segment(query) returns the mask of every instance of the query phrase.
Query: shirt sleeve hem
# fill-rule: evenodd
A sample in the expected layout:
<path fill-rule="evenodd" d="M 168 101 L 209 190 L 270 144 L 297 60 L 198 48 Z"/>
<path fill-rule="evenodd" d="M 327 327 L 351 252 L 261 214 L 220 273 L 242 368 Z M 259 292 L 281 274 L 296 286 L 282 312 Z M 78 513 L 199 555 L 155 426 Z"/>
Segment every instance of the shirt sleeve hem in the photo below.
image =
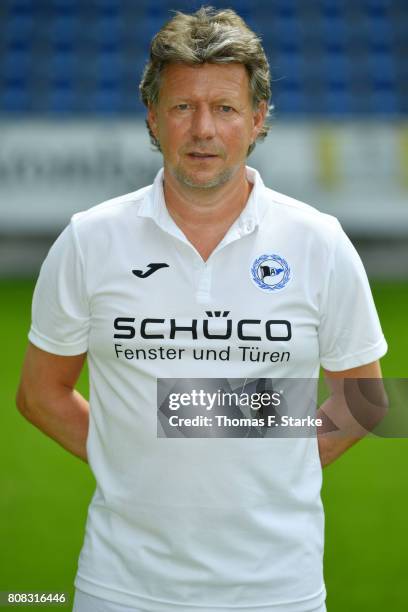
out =
<path fill-rule="evenodd" d="M 32 328 L 31 328 L 28 335 L 28 338 L 31 343 L 43 350 L 50 353 L 63 356 L 73 356 L 85 353 L 88 349 L 87 342 L 65 343 L 60 343 L 45 336 Z"/>
<path fill-rule="evenodd" d="M 340 371 L 362 366 L 377 360 L 385 355 L 388 349 L 387 343 L 384 336 L 373 346 L 364 351 L 346 356 L 341 359 L 332 359 L 322 358 L 320 362 L 322 367 L 330 371 Z"/>

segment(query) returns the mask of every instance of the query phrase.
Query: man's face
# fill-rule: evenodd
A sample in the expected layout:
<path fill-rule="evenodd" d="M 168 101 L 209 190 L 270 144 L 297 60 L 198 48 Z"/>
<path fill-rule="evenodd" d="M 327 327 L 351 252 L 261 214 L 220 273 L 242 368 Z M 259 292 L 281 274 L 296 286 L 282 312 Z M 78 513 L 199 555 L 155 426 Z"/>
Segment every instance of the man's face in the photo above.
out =
<path fill-rule="evenodd" d="M 194 188 L 214 188 L 227 182 L 238 170 L 244 166 L 249 146 L 253 143 L 263 124 L 266 111 L 266 102 L 261 103 L 260 108 L 254 111 L 250 96 L 248 75 L 244 66 L 238 63 L 220 64 L 205 63 L 197 66 L 182 64 L 169 64 L 163 70 L 158 104 L 149 108 L 148 119 L 150 127 L 160 144 L 166 169 L 182 184 Z"/>

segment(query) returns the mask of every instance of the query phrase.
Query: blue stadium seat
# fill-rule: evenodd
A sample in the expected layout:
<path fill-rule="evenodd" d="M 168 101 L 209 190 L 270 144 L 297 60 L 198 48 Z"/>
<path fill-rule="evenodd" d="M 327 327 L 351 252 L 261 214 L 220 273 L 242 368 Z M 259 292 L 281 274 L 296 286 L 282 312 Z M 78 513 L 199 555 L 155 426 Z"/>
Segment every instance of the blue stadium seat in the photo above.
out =
<path fill-rule="evenodd" d="M 163 25 L 163 19 L 148 14 L 142 23 L 138 23 L 132 24 L 130 28 L 127 26 L 127 34 L 126 34 L 128 41 L 130 37 L 137 39 L 139 48 L 148 50 L 153 37 L 157 32 L 159 28 Z"/>
<path fill-rule="evenodd" d="M 407 44 L 408 40 L 408 10 L 407 11 L 407 15 L 404 20 L 400 20 L 393 24 L 393 28 L 394 40 L 403 43 Z M 408 8 L 408 4 L 407 7 Z"/>
<path fill-rule="evenodd" d="M 336 20 L 341 16 L 343 7 L 342 3 L 331 1 L 321 3 L 321 14 L 323 18 Z"/>
<path fill-rule="evenodd" d="M 351 78 L 352 70 L 352 60 L 347 54 L 338 52 L 334 53 L 325 53 L 322 59 L 322 71 L 326 80 L 336 80 L 345 82 Z"/>
<path fill-rule="evenodd" d="M 390 22 L 388 19 L 373 17 L 367 17 L 365 24 L 366 35 L 367 39 L 371 45 L 379 43 L 383 45 L 390 45 L 392 41 L 393 37 L 393 30 Z"/>
<path fill-rule="evenodd" d="M 369 68 L 370 72 L 374 77 L 378 76 L 382 77 L 386 77 L 394 81 L 396 78 L 396 67 L 395 56 L 390 53 L 371 53 L 369 57 Z"/>
<path fill-rule="evenodd" d="M 74 52 L 75 42 L 73 41 L 55 40 L 53 44 L 53 53 L 62 53 L 60 54 L 67 53 L 72 53 Z"/>
<path fill-rule="evenodd" d="M 6 87 L 3 92 L 1 99 L 1 107 L 3 111 L 10 112 L 16 112 L 20 113 L 30 111 L 30 105 L 29 100 L 30 98 L 29 93 L 25 87 Z"/>
<path fill-rule="evenodd" d="M 375 92 L 394 92 L 395 88 L 395 81 L 389 78 L 387 74 L 384 76 L 378 76 L 374 77 L 372 82 L 373 84 L 373 88 Z"/>
<path fill-rule="evenodd" d="M 325 97 L 325 112 L 332 116 L 338 116 L 351 115 L 353 107 L 352 95 L 344 83 L 340 82 L 332 83 L 330 87 L 326 92 Z"/>
<path fill-rule="evenodd" d="M 22 14 L 17 14 L 4 23 L 4 28 L 3 37 L 7 44 L 10 44 L 14 42 L 23 42 L 23 43 L 31 38 L 33 30 L 33 25 L 34 21 L 32 15 Z"/>
<path fill-rule="evenodd" d="M 278 17 L 271 19 L 271 34 L 280 46 L 284 46 L 289 43 L 298 44 L 302 36 L 302 26 L 299 20 L 291 17 L 289 18 Z"/>
<path fill-rule="evenodd" d="M 93 113 L 98 113 L 115 115 L 121 111 L 121 93 L 115 88 L 105 87 L 97 90 L 93 96 L 91 97 L 89 110 Z"/>
<path fill-rule="evenodd" d="M 274 0 L 274 2 L 269 4 L 270 10 L 274 12 L 278 16 L 282 18 L 296 18 L 297 13 L 299 8 L 299 4 L 298 0 Z"/>
<path fill-rule="evenodd" d="M 80 23 L 77 17 L 69 15 L 71 16 L 60 16 L 50 23 L 49 32 L 50 41 L 54 44 L 59 45 L 65 44 L 73 47 L 76 40 L 80 33 Z"/>
<path fill-rule="evenodd" d="M 306 70 L 306 64 L 304 58 L 300 53 L 294 52 L 279 52 L 272 58 L 271 67 L 274 79 L 284 79 L 289 78 L 298 82 L 300 82 L 305 78 Z"/>
<path fill-rule="evenodd" d="M 391 7 L 393 0 L 362 0 L 362 6 L 366 13 L 374 17 L 386 18 L 388 9 Z"/>
<path fill-rule="evenodd" d="M 117 82 L 122 78 L 124 71 L 124 63 L 122 55 L 116 52 L 101 52 L 97 58 L 95 70 L 97 78 Z"/>
<path fill-rule="evenodd" d="M 303 91 L 296 82 L 283 81 L 275 85 L 275 93 L 274 97 L 275 111 L 277 115 L 292 114 L 302 114 L 305 110 L 305 96 Z"/>
<path fill-rule="evenodd" d="M 9 6 L 9 16 L 18 15 L 29 15 L 33 13 L 35 9 L 35 0 L 12 0 Z"/>
<path fill-rule="evenodd" d="M 56 79 L 60 77 L 74 78 L 75 76 L 79 75 L 83 64 L 77 54 L 71 51 L 67 52 L 58 52 L 52 55 L 49 66 L 49 75 L 51 79 Z"/>
<path fill-rule="evenodd" d="M 27 38 L 21 38 L 20 40 L 14 39 L 9 40 L 5 39 L 5 53 L 18 53 L 29 52 L 31 48 L 31 41 L 32 43 L 31 37 L 28 36 Z"/>
<path fill-rule="evenodd" d="M 93 43 L 105 48 L 111 47 L 109 48 L 119 47 L 122 41 L 124 33 L 124 28 L 122 19 L 119 17 L 110 17 L 104 16 L 97 19 L 90 29 L 89 34 Z"/>
<path fill-rule="evenodd" d="M 49 99 L 49 106 L 47 110 L 53 113 L 71 113 L 76 110 L 74 106 L 75 98 L 75 92 L 71 82 L 60 82 L 51 92 Z"/>
<path fill-rule="evenodd" d="M 96 5 L 99 11 L 107 16 L 108 15 L 119 15 L 121 11 L 125 8 L 123 0 L 97 0 Z"/>
<path fill-rule="evenodd" d="M 134 114 L 140 114 L 144 112 L 144 107 L 140 103 L 138 99 L 137 92 L 131 95 L 122 96 L 121 103 L 121 113 Z"/>
<path fill-rule="evenodd" d="M 32 63 L 32 55 L 26 51 L 14 51 L 16 52 L 11 52 L 5 55 L 3 62 L 3 70 L 2 70 L 4 78 L 9 79 L 14 77 L 18 79 L 26 79 L 29 77 Z"/>
<path fill-rule="evenodd" d="M 394 90 L 378 89 L 372 93 L 371 100 L 371 106 L 369 110 L 374 114 L 385 115 L 395 115 L 399 113 L 399 109 L 398 98 Z"/>
<path fill-rule="evenodd" d="M 331 42 L 339 45 L 343 45 L 348 40 L 350 33 L 348 26 L 346 22 L 343 18 L 325 18 L 321 19 L 320 23 L 320 27 L 317 34 L 321 36 L 321 38 L 326 44 Z"/>
<path fill-rule="evenodd" d="M 58 14 L 74 14 L 78 12 L 81 4 L 81 0 L 51 0 L 51 4 L 54 11 Z"/>

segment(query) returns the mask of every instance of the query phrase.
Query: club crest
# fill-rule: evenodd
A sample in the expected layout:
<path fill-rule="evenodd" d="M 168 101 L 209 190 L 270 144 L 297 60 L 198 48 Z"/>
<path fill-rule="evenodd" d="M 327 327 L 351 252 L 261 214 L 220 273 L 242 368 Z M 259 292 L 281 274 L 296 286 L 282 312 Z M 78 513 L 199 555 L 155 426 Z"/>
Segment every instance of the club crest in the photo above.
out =
<path fill-rule="evenodd" d="M 280 290 L 284 288 L 290 280 L 291 276 L 290 268 L 285 259 L 276 254 L 264 254 L 257 258 L 251 266 L 251 277 L 255 284 L 261 289 L 268 292 Z"/>

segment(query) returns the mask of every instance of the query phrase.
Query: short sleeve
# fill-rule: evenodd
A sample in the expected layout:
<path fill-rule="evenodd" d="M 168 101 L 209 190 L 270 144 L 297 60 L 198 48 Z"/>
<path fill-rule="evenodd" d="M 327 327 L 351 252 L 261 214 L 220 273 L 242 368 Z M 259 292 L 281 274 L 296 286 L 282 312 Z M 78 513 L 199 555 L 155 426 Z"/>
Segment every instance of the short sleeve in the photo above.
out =
<path fill-rule="evenodd" d="M 331 258 L 328 262 L 328 271 L 322 299 L 320 318 L 319 335 L 320 363 L 328 371 L 340 371 L 368 364 L 382 357 L 387 352 L 387 344 L 383 335 L 365 269 L 357 252 L 351 242 L 342 229 L 339 223 L 337 223 Z"/>
<path fill-rule="evenodd" d="M 83 263 L 72 221 L 69 226 L 63 231 L 51 248 L 41 268 L 38 280 L 35 288 L 32 306 L 32 322 L 28 340 L 38 347 L 48 352 L 64 356 L 76 355 L 86 352 L 88 347 L 88 336 L 90 319 L 88 301 L 85 288 Z"/>

